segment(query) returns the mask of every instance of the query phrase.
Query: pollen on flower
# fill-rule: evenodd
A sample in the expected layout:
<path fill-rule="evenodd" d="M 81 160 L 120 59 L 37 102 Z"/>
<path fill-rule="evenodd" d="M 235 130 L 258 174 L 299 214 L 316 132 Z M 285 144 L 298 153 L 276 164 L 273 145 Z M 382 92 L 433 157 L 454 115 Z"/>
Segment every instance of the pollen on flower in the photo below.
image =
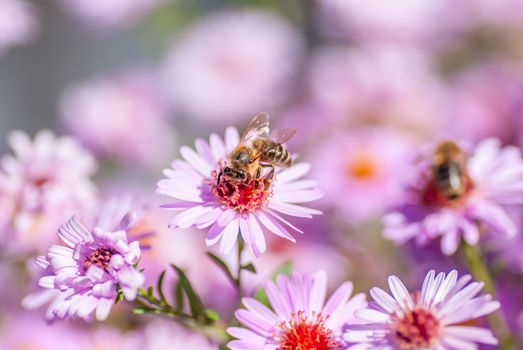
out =
<path fill-rule="evenodd" d="M 106 247 L 99 247 L 92 251 L 90 255 L 86 257 L 83 264 L 85 272 L 90 266 L 94 265 L 102 269 L 106 272 L 110 271 L 109 270 L 109 264 L 112 256 L 118 253 L 115 249 Z"/>
<path fill-rule="evenodd" d="M 429 348 L 435 344 L 439 338 L 441 329 L 440 322 L 436 316 L 432 312 L 421 307 L 417 307 L 413 310 L 410 310 L 401 316 L 397 316 L 394 318 L 393 331 L 398 347 L 403 350 L 413 350 L 423 348 Z"/>
<path fill-rule="evenodd" d="M 361 154 L 354 159 L 349 162 L 348 170 L 350 177 L 355 178 L 361 180 L 365 180 L 371 178 L 375 175 L 376 171 L 376 165 L 373 160 L 371 156 L 365 154 Z"/>
<path fill-rule="evenodd" d="M 305 317 L 303 312 L 299 311 L 291 320 L 280 323 L 281 334 L 278 339 L 280 343 L 277 350 L 333 350 L 341 348 L 341 344 L 335 339 L 332 331 L 325 326 L 326 319 L 320 314 L 313 314 L 312 317 Z"/>
<path fill-rule="evenodd" d="M 247 183 L 227 179 L 222 177 L 219 183 L 217 181 L 218 175 L 216 171 L 213 170 L 212 177 L 208 182 L 211 188 L 211 192 L 215 195 L 224 206 L 230 209 L 234 209 L 240 213 L 247 212 L 252 212 L 267 205 L 272 192 L 270 188 L 270 181 L 264 177 L 257 179 L 252 179 Z"/>

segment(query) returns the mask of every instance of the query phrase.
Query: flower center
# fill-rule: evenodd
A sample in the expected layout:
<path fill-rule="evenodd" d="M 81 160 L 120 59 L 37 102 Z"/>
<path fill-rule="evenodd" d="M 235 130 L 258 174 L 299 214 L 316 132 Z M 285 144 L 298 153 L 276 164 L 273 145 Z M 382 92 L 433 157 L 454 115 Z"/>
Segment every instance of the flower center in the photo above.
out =
<path fill-rule="evenodd" d="M 111 248 L 104 247 L 100 247 L 92 251 L 90 255 L 85 259 L 84 264 L 84 271 L 87 271 L 90 266 L 94 265 L 102 269 L 106 272 L 109 272 L 109 264 L 111 259 L 113 255 L 119 253 L 115 249 Z"/>
<path fill-rule="evenodd" d="M 341 349 L 341 344 L 335 338 L 331 330 L 325 327 L 325 323 L 326 319 L 320 314 L 316 315 L 313 313 L 312 317 L 305 317 L 303 311 L 299 311 L 291 320 L 283 322 L 279 325 L 282 332 L 279 339 L 280 343 L 277 350 L 328 350 Z"/>
<path fill-rule="evenodd" d="M 374 161 L 370 155 L 362 154 L 349 161 L 348 169 L 348 173 L 350 177 L 359 180 L 367 180 L 373 177 L 376 173 L 376 165 Z"/>
<path fill-rule="evenodd" d="M 440 334 L 440 323 L 436 316 L 431 312 L 423 308 L 419 307 L 409 311 L 400 317 L 395 318 L 394 329 L 394 334 L 399 348 L 403 350 L 413 350 L 423 348 L 430 348 L 435 344 Z"/>
<path fill-rule="evenodd" d="M 431 207 L 447 207 L 456 208 L 462 206 L 465 202 L 468 196 L 474 189 L 474 184 L 468 176 L 462 178 L 462 184 L 463 188 L 460 194 L 451 196 L 443 191 L 436 181 L 432 179 L 428 181 L 420 193 L 420 198 L 421 204 Z"/>
<path fill-rule="evenodd" d="M 219 200 L 223 205 L 230 209 L 234 209 L 240 213 L 247 212 L 252 212 L 268 204 L 268 200 L 272 192 L 270 189 L 270 181 L 264 177 L 257 179 L 252 179 L 247 183 L 233 180 L 222 177 L 219 183 L 217 183 L 217 172 L 213 170 L 212 179 L 208 182 L 211 187 L 211 191 Z"/>

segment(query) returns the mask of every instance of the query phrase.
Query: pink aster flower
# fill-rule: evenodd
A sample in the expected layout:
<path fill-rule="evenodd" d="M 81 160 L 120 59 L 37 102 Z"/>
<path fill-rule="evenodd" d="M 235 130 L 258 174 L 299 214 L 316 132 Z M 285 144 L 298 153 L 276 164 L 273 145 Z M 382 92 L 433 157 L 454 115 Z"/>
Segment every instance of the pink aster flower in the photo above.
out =
<path fill-rule="evenodd" d="M 488 139 L 479 143 L 470 155 L 465 154 L 464 173 L 461 177 L 463 192 L 452 199 L 445 194 L 432 177 L 432 160 L 423 161 L 412 170 L 413 175 L 407 190 L 405 205 L 384 217 L 384 236 L 400 244 L 414 238 L 418 244 L 423 244 L 433 239 L 441 238 L 441 249 L 444 254 L 449 255 L 455 252 L 462 238 L 471 245 L 477 244 L 483 231 L 512 238 L 517 232 L 516 226 L 507 213 L 506 207 L 523 203 L 523 162 L 520 151 L 516 147 L 510 146 L 502 148 L 499 141 L 495 139 Z"/>
<path fill-rule="evenodd" d="M 400 279 L 395 276 L 390 276 L 388 282 L 392 296 L 379 288 L 372 288 L 370 293 L 374 301 L 369 303 L 369 307 L 356 311 L 355 315 L 365 325 L 353 325 L 348 328 L 344 336 L 347 341 L 354 344 L 347 349 L 352 350 L 399 350 L 422 349 L 433 350 L 456 349 L 465 349 L 478 350 L 478 344 L 497 344 L 497 340 L 490 330 L 481 327 L 465 325 L 464 323 L 486 315 L 498 309 L 500 305 L 497 301 L 493 301 L 490 295 L 477 296 L 483 287 L 483 282 L 477 282 L 467 283 L 472 279 L 468 274 L 458 279 L 458 273 L 454 270 L 447 274 L 439 273 L 436 277 L 433 269 L 426 276 L 421 291 L 414 294 L 410 294 Z"/>
<path fill-rule="evenodd" d="M 80 19 L 87 24 L 94 28 L 105 28 L 124 27 L 133 25 L 155 8 L 164 2 L 164 0 L 114 0 L 110 1 L 98 0 L 59 0 L 66 11 Z"/>
<path fill-rule="evenodd" d="M 298 31 L 283 19 L 272 12 L 252 11 L 231 11 L 215 14 L 202 20 L 187 30 L 179 42 L 175 43 L 166 60 L 164 72 L 166 85 L 178 107 L 193 118 L 209 121 L 221 120 L 236 121 L 244 115 L 253 114 L 262 108 L 266 108 L 268 102 L 278 104 L 286 94 L 296 72 L 303 45 L 303 39 Z"/>
<path fill-rule="evenodd" d="M 36 259 L 36 263 L 49 274 L 39 279 L 39 286 L 46 289 L 61 291 L 53 299 L 48 310 L 48 317 L 61 319 L 78 317 L 88 320 L 95 316 L 99 321 L 107 318 L 117 295 L 117 285 L 127 300 L 134 300 L 144 281 L 143 275 L 134 268 L 140 257 L 141 253 L 138 241 L 128 242 L 127 231 L 132 222 L 132 215 L 126 215 L 116 230 L 107 230 L 97 226 L 92 231 L 88 229 L 74 216 L 63 226 L 58 230 L 58 235 L 65 245 L 52 245 L 45 256 L 40 256 Z"/>
<path fill-rule="evenodd" d="M 35 39 L 38 29 L 38 24 L 33 6 L 28 2 L 24 0 L 0 0 L 0 55 L 13 46 L 25 44 Z"/>
<path fill-rule="evenodd" d="M 70 131 L 98 155 L 108 156 L 134 164 L 138 162 L 145 164 L 160 162 L 167 157 L 166 151 L 172 147 L 172 131 L 168 121 L 168 110 L 167 105 L 152 76 L 144 72 L 133 71 L 110 76 L 94 78 L 68 89 L 63 96 L 61 103 L 61 117 L 66 127 Z"/>
<path fill-rule="evenodd" d="M 315 147 L 315 151 L 310 158 L 314 169 L 314 177 L 319 180 L 326 195 L 322 200 L 327 206 L 336 208 L 343 217 L 358 221 L 367 220 L 381 214 L 387 209 L 398 203 L 402 197 L 401 184 L 412 155 L 413 143 L 408 136 L 392 129 L 374 128 L 364 128 L 336 134 L 326 139 Z"/>
<path fill-rule="evenodd" d="M 346 323 L 354 321 L 354 314 L 355 310 L 366 307 L 365 294 L 358 294 L 350 298 L 353 289 L 352 282 L 345 282 L 339 287 L 326 303 L 326 273 L 321 271 L 315 274 L 306 274 L 302 275 L 294 273 L 290 278 L 284 275 L 279 275 L 276 280 L 276 284 L 270 281 L 265 284 L 265 291 L 269 300 L 271 308 L 265 306 L 255 299 L 245 297 L 242 302 L 246 309 L 236 310 L 236 317 L 244 327 L 232 327 L 227 330 L 232 336 L 239 339 L 229 342 L 228 347 L 232 350 L 283 350 L 306 349 L 331 350 L 340 349 L 344 343 L 341 337 L 343 328 Z"/>
<path fill-rule="evenodd" d="M 76 212 L 85 212 L 97 203 L 96 188 L 90 179 L 96 168 L 95 159 L 71 137 L 56 137 L 51 131 L 39 131 L 32 142 L 27 134 L 20 131 L 11 132 L 8 137 L 8 142 L 14 153 L 3 156 L 0 171 L 0 202 L 2 209 L 0 215 L 0 242 L 25 250 L 34 249 L 44 249 L 55 239 L 55 233 L 61 224 Z"/>
<path fill-rule="evenodd" d="M 186 146 L 182 147 L 180 151 L 184 160 L 174 160 L 171 168 L 164 171 L 166 178 L 159 181 L 156 192 L 176 198 L 177 202 L 163 206 L 168 209 L 180 211 L 171 221 L 170 226 L 185 228 L 194 226 L 200 229 L 209 228 L 206 240 L 207 245 L 211 246 L 221 240 L 220 250 L 227 255 L 232 249 L 240 233 L 246 244 L 257 257 L 266 250 L 266 242 L 263 231 L 267 230 L 287 240 L 296 241 L 289 231 L 303 232 L 285 219 L 281 214 L 297 217 L 308 218 L 322 213 L 316 210 L 305 207 L 300 204 L 318 199 L 323 195 L 315 181 L 307 180 L 296 181 L 309 171 L 309 165 L 304 163 L 295 164 L 286 169 L 277 168 L 272 181 L 265 181 L 263 176 L 257 187 L 254 179 L 247 183 L 224 180 L 217 182 L 219 173 L 228 155 L 239 142 L 239 132 L 231 127 L 226 130 L 225 142 L 216 134 L 211 135 L 208 142 L 198 138 L 195 143 L 196 151 Z"/>

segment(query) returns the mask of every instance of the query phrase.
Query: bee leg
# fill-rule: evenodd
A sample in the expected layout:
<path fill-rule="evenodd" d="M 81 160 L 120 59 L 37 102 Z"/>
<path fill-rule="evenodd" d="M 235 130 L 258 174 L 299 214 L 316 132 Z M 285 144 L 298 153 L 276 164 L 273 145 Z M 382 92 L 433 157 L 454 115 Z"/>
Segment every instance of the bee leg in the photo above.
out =
<path fill-rule="evenodd" d="M 221 169 L 217 177 L 217 186 L 219 184 L 222 176 L 222 172 Z"/>

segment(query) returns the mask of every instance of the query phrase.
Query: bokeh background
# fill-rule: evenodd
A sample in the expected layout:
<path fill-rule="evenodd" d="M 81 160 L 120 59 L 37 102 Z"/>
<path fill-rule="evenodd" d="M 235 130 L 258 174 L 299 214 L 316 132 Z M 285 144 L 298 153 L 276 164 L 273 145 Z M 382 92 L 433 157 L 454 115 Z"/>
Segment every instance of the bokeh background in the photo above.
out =
<path fill-rule="evenodd" d="M 247 290 L 255 291 L 260 281 L 290 260 L 297 271 L 327 270 L 332 287 L 347 279 L 355 280 L 358 291 L 385 284 L 387 274 L 398 274 L 415 288 L 428 268 L 465 270 L 459 256 L 443 257 L 437 244 L 422 249 L 406 244 L 400 248 L 382 238 L 380 216 L 400 201 L 406 167 L 423 145 L 449 137 L 472 145 L 492 135 L 503 143 L 523 147 L 523 4 L 516 0 L 408 0 L 393 3 L 385 0 L 250 0 L 50 0 L 44 1 L 0 0 L 0 152 L 10 152 L 6 138 L 11 129 L 20 129 L 32 135 L 43 128 L 76 138 L 97 157 L 98 169 L 94 177 L 102 198 L 109 193 L 131 193 L 150 206 L 148 222 L 158 232 L 145 256 L 146 273 L 151 282 L 172 261 L 184 266 L 209 304 L 230 318 L 236 306 L 233 289 L 205 257 L 204 234 L 193 230 L 167 230 L 168 215 L 155 208 L 166 200 L 154 194 L 155 184 L 172 159 L 179 156 L 178 147 L 215 132 L 221 134 L 229 124 L 242 129 L 258 111 L 270 112 L 273 127 L 295 127 L 300 130 L 288 148 L 312 165 L 312 177 L 319 180 L 326 195 L 316 205 L 324 211 L 322 218 L 300 222 L 306 233 L 295 245 L 275 240 L 264 256 L 255 262 L 260 275 L 248 277 Z M 37 244 L 6 253 L 0 266 L 0 349 L 56 349 L 57 345 L 70 349 L 145 349 L 212 348 L 197 336 L 189 336 L 171 322 L 129 315 L 129 310 L 122 306 L 106 324 L 63 323 L 47 327 L 40 312 L 23 311 L 20 300 L 34 289 L 35 272 L 30 259 L 38 253 Z M 499 254 L 499 244 L 487 243 L 484 249 L 493 252 L 489 261 L 495 273 L 506 318 L 514 334 L 523 334 L 523 259 L 516 249 L 510 254 Z M 509 247 L 523 247 L 521 234 Z M 521 222 L 521 212 L 515 209 L 514 221 Z"/>

